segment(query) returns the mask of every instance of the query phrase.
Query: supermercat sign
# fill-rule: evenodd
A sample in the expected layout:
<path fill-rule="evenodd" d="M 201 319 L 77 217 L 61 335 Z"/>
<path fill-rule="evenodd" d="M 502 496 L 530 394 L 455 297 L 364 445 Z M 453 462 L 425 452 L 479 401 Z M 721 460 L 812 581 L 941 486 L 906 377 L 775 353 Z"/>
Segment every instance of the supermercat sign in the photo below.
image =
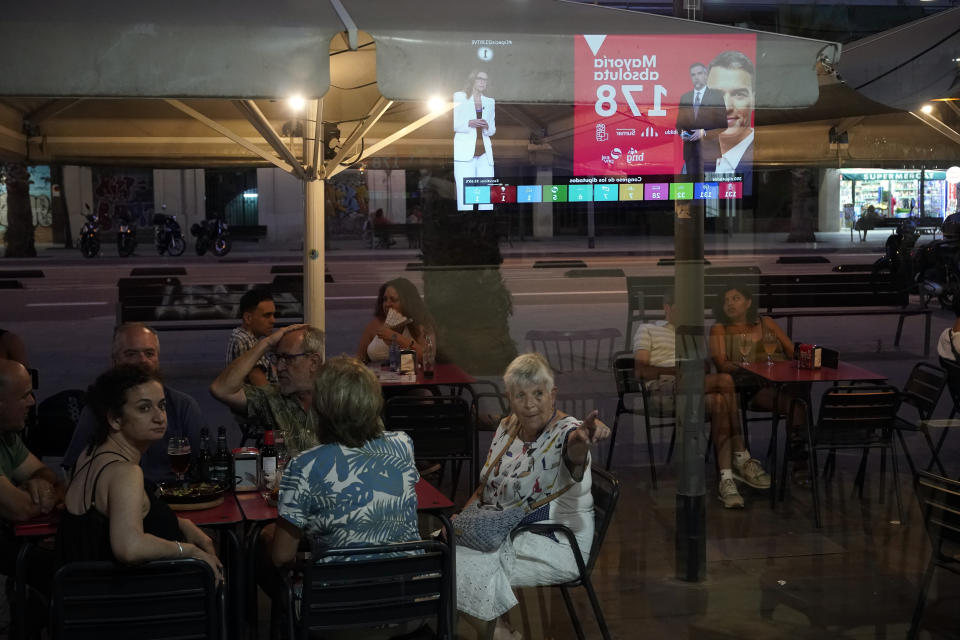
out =
<path fill-rule="evenodd" d="M 925 180 L 942 180 L 946 179 L 946 172 L 938 170 L 927 170 L 923 172 L 920 170 L 905 170 L 903 171 L 858 171 L 854 172 L 846 171 L 841 171 L 841 178 L 848 180 L 867 181 L 890 180 L 921 180 L 921 172 Z"/>

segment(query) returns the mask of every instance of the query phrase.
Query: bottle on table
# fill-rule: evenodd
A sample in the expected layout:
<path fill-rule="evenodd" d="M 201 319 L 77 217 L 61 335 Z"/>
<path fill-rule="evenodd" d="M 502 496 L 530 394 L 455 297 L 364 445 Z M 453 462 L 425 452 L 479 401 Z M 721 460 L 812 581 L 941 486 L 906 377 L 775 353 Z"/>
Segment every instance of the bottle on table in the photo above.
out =
<path fill-rule="evenodd" d="M 226 428 L 221 425 L 218 429 L 217 444 L 216 450 L 211 461 L 211 481 L 232 489 L 233 483 L 232 456 L 227 446 L 226 437 Z"/>
<path fill-rule="evenodd" d="M 272 490 L 276 483 L 276 478 L 278 463 L 278 455 L 275 443 L 274 431 L 269 429 L 264 431 L 264 443 L 261 452 L 261 467 L 262 479 L 261 484 L 263 489 Z"/>
<path fill-rule="evenodd" d="M 196 469 L 197 481 L 204 483 L 211 483 L 211 469 L 212 455 L 210 449 L 210 442 L 209 429 L 203 426 L 200 433 L 200 447 L 197 458 L 197 465 Z"/>
<path fill-rule="evenodd" d="M 400 350 L 396 333 L 394 333 L 389 349 L 389 367 L 391 371 L 398 372 L 400 368 Z"/>
<path fill-rule="evenodd" d="M 436 358 L 436 350 L 432 334 L 427 333 L 422 356 L 423 372 L 425 378 L 433 378 Z"/>

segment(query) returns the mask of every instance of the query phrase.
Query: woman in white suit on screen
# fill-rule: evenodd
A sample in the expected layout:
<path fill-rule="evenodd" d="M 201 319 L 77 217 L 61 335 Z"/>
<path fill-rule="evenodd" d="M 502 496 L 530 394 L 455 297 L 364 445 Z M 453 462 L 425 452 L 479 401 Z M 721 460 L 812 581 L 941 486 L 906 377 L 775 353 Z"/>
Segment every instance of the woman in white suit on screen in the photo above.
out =
<path fill-rule="evenodd" d="M 467 78 L 467 92 L 456 92 L 453 96 L 455 106 L 453 111 L 454 147 L 454 170 L 459 210 L 473 210 L 473 204 L 464 204 L 464 177 L 494 177 L 494 160 L 490 138 L 495 134 L 495 100 L 484 95 L 489 79 L 488 74 L 481 70 L 473 70 Z M 481 204 L 477 207 L 481 210 L 492 210 L 492 204 Z"/>

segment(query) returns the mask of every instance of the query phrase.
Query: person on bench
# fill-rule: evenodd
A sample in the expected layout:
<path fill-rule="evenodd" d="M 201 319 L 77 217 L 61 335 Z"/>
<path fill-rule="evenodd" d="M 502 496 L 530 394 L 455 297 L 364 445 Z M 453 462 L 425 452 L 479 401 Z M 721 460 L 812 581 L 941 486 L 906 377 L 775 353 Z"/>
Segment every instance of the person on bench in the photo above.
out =
<path fill-rule="evenodd" d="M 737 488 L 737 480 L 757 489 L 769 489 L 771 480 L 758 460 L 752 458 L 745 445 L 740 422 L 734 380 L 728 373 L 707 373 L 705 377 L 705 408 L 710 417 L 712 437 L 716 450 L 720 477 L 717 495 L 725 508 L 743 508 L 744 502 Z M 677 392 L 676 371 L 676 328 L 673 322 L 677 314 L 672 291 L 665 291 L 663 297 L 666 320 L 662 323 L 641 325 L 634 336 L 633 343 L 636 376 L 644 380 L 653 406 L 644 409 L 672 413 L 676 405 L 675 397 Z"/>
<path fill-rule="evenodd" d="M 291 457 L 318 445 L 317 426 L 317 415 L 313 405 L 313 387 L 324 360 L 325 336 L 322 330 L 300 323 L 277 330 L 232 361 L 211 384 L 210 391 L 215 398 L 254 423 L 281 433 Z M 245 383 L 247 375 L 269 351 L 274 351 L 278 374 L 278 383 L 259 387 Z"/>
<path fill-rule="evenodd" d="M 873 205 L 869 205 L 866 211 L 861 217 L 857 219 L 853 228 L 859 232 L 861 243 L 866 240 L 868 230 L 875 228 L 876 224 L 881 218 Z"/>
<path fill-rule="evenodd" d="M 172 481 L 175 477 L 170 467 L 167 451 L 167 442 L 172 435 L 186 436 L 190 441 L 193 455 L 199 452 L 200 431 L 206 424 L 198 404 L 193 397 L 163 384 L 167 410 L 167 430 L 164 438 L 153 443 L 141 457 L 140 462 L 145 478 L 153 482 Z M 115 329 L 113 338 L 112 361 L 113 366 L 134 365 L 151 372 L 159 372 L 159 341 L 157 333 L 143 323 L 123 323 Z M 86 406 L 82 411 L 72 438 L 61 464 L 65 469 L 73 469 L 80 455 L 90 444 L 92 438 L 99 428 L 100 423 L 91 406 Z"/>
<path fill-rule="evenodd" d="M 253 287 L 240 298 L 239 313 L 242 324 L 232 331 L 227 348 L 226 361 L 227 365 L 255 345 L 261 339 L 272 334 L 275 322 L 275 303 L 269 290 L 264 287 Z M 277 370 L 268 353 L 255 363 L 244 382 L 257 386 L 277 383 Z"/>

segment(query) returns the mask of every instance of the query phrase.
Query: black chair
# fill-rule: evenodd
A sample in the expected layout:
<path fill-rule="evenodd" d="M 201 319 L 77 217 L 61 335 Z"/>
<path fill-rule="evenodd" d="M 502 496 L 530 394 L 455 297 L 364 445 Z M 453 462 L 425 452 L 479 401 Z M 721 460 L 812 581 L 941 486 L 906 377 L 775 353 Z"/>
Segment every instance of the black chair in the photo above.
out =
<path fill-rule="evenodd" d="M 107 638 L 135 638 L 139 640 L 160 640 L 184 638 L 209 639 L 225 639 L 224 596 L 209 566 L 198 559 L 182 559 L 153 561 L 137 566 L 123 566 L 108 562 L 84 562 L 64 565 L 54 576 L 51 598 L 51 635 L 53 639 L 100 640 Z"/>
<path fill-rule="evenodd" d="M 908 635 L 911 640 L 917 636 L 925 605 L 928 590 L 936 568 L 945 569 L 960 576 L 960 482 L 951 480 L 926 472 L 920 472 L 915 479 L 915 489 L 924 520 L 924 524 L 931 543 L 931 555 L 922 579 L 919 594 Z"/>
<path fill-rule="evenodd" d="M 552 585 L 560 589 L 564 602 L 578 638 L 584 640 L 584 632 L 572 602 L 569 591 L 573 587 L 583 586 L 586 591 L 603 638 L 609 640 L 611 636 L 590 578 L 618 502 L 620 491 L 620 483 L 613 475 L 601 469 L 593 468 L 591 490 L 594 503 L 595 526 L 593 539 L 589 555 L 589 560 L 585 563 L 575 536 L 568 527 L 558 524 L 538 524 L 522 525 L 512 530 L 511 537 L 515 538 L 520 532 L 529 532 L 545 534 L 556 534 L 566 537 L 571 547 L 578 567 L 579 577 L 573 581 Z"/>
<path fill-rule="evenodd" d="M 57 393 L 43 400 L 37 407 L 37 418 L 36 427 L 29 432 L 28 448 L 39 457 L 49 456 L 62 457 L 68 448 L 85 403 L 85 391 L 78 389 L 68 389 Z"/>
<path fill-rule="evenodd" d="M 941 357 L 939 362 L 947 374 L 947 389 L 950 395 L 953 405 L 949 417 L 950 421 L 954 419 L 960 411 L 960 363 Z M 944 427 L 940 437 L 935 447 L 933 457 L 927 468 L 928 472 L 935 463 L 941 468 L 943 468 L 938 457 L 946 437 L 953 425 L 949 423 L 949 426 Z"/>
<path fill-rule="evenodd" d="M 452 640 L 454 636 L 454 618 L 456 595 L 453 552 L 446 543 L 429 540 L 370 547 L 312 551 L 312 560 L 298 567 L 303 571 L 303 586 L 298 617 L 293 587 L 289 579 L 284 595 L 290 638 L 306 640 L 312 635 L 337 630 L 358 630 L 356 637 L 364 637 L 359 630 L 432 618 L 437 622 L 432 637 Z M 390 554 L 386 556 L 351 560 L 351 555 Z"/>
<path fill-rule="evenodd" d="M 634 353 L 630 351 L 616 352 L 613 361 L 613 371 L 618 397 L 618 401 L 613 425 L 611 431 L 610 443 L 605 468 L 610 470 L 621 414 L 642 415 L 644 420 L 652 487 L 657 490 L 656 466 L 651 432 L 655 428 L 672 428 L 666 463 L 670 462 L 674 447 L 677 425 L 671 397 L 661 399 L 653 403 L 644 381 L 635 375 Z M 635 406 L 638 398 L 641 402 L 640 406 Z"/>
<path fill-rule="evenodd" d="M 901 395 L 896 388 L 888 385 L 834 386 L 823 394 L 818 421 L 808 427 L 808 444 L 810 448 L 811 477 L 815 526 L 819 529 L 822 525 L 820 512 L 817 455 L 817 450 L 854 449 L 868 450 L 874 448 L 881 448 L 880 484 L 880 504 L 884 502 L 884 479 L 887 450 L 891 453 L 894 486 L 900 520 L 903 523 L 903 511 L 898 477 L 898 465 L 892 438 L 893 424 L 900 405 Z M 858 473 L 862 496 L 862 474 Z M 806 403 L 798 399 L 794 403 Z"/>
<path fill-rule="evenodd" d="M 452 486 L 450 496 L 452 501 L 455 495 L 463 462 L 468 464 L 469 478 L 472 483 L 476 474 L 474 467 L 474 454 L 475 438 L 471 408 L 465 398 L 450 396 L 397 396 L 387 400 L 384 411 L 384 422 L 387 429 L 406 432 L 413 441 L 416 460 L 452 462 Z"/>
<path fill-rule="evenodd" d="M 945 470 L 936 454 L 936 449 L 927 429 L 922 423 L 931 418 L 947 383 L 947 374 L 945 370 L 924 362 L 920 362 L 914 366 L 901 393 L 901 400 L 904 405 L 912 406 L 917 411 L 918 419 L 915 423 L 898 415 L 894 425 L 912 474 L 916 475 L 917 469 L 907 447 L 903 432 L 920 432 L 924 437 L 941 474 L 946 475 Z"/>

